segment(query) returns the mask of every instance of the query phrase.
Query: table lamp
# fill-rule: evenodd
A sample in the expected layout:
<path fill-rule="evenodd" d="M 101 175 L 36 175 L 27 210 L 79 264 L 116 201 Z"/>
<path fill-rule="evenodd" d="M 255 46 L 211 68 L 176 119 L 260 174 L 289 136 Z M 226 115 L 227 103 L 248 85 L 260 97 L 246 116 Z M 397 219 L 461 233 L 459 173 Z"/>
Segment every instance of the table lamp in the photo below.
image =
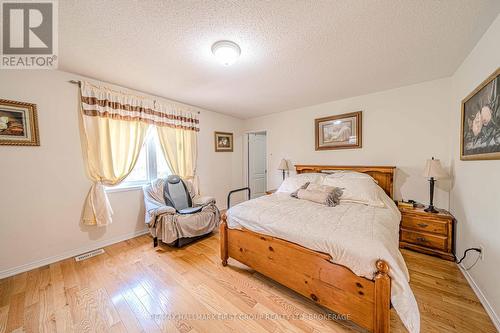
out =
<path fill-rule="evenodd" d="M 282 171 L 283 181 L 285 178 L 285 172 L 288 172 L 289 168 L 288 163 L 286 159 L 282 159 L 277 169 Z"/>
<path fill-rule="evenodd" d="M 424 171 L 424 177 L 428 178 L 430 183 L 430 203 L 428 207 L 423 211 L 434 213 L 438 213 L 438 212 L 433 205 L 434 187 L 436 179 L 441 179 L 449 177 L 446 171 L 442 167 L 439 159 L 435 159 L 432 156 L 432 159 L 427 160 L 426 165 Z"/>

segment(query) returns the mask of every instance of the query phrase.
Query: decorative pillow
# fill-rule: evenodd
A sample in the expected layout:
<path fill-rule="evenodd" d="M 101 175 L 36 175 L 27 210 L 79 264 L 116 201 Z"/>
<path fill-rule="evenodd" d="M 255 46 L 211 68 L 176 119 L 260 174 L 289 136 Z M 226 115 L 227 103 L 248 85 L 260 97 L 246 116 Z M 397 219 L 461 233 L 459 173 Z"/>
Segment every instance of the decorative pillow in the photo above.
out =
<path fill-rule="evenodd" d="M 300 187 L 307 182 L 320 184 L 322 182 L 326 175 L 319 173 L 302 173 L 304 174 L 299 174 L 291 176 L 285 179 L 281 185 L 278 189 L 277 192 L 291 193 L 295 191 Z"/>
<path fill-rule="evenodd" d="M 334 207 L 340 203 L 340 197 L 342 194 L 342 189 L 325 185 L 321 185 L 312 183 L 306 183 L 296 191 L 290 194 L 291 196 L 299 199 L 302 199 L 318 203 L 323 204 L 330 207 Z"/>
<path fill-rule="evenodd" d="M 370 178 L 331 177 L 330 177 L 326 177 L 322 184 L 330 186 L 338 187 L 343 189 L 343 193 L 340 198 L 340 202 L 346 202 L 359 203 L 376 207 L 385 207 L 385 205 L 379 196 L 378 185 Z"/>
<path fill-rule="evenodd" d="M 298 198 L 297 193 L 298 195 L 298 191 L 302 189 L 306 189 L 310 184 L 310 182 L 306 182 L 305 184 L 300 187 L 295 191 L 290 194 L 291 197 Z"/>

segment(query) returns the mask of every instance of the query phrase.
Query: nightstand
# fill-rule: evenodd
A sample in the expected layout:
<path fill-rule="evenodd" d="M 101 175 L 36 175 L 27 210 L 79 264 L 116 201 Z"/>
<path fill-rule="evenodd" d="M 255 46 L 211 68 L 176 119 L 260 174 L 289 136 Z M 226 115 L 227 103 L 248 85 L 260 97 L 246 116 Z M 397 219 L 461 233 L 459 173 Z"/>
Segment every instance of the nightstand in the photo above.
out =
<path fill-rule="evenodd" d="M 272 194 L 276 192 L 276 189 L 271 189 L 273 190 L 266 190 L 266 195 L 268 195 Z"/>
<path fill-rule="evenodd" d="M 444 210 L 439 210 L 439 213 L 429 213 L 424 211 L 424 208 L 413 208 L 399 207 L 402 217 L 400 225 L 400 236 L 399 247 L 412 250 L 423 253 L 440 257 L 447 260 L 455 261 L 454 249 L 455 243 L 455 218 L 448 212 Z"/>

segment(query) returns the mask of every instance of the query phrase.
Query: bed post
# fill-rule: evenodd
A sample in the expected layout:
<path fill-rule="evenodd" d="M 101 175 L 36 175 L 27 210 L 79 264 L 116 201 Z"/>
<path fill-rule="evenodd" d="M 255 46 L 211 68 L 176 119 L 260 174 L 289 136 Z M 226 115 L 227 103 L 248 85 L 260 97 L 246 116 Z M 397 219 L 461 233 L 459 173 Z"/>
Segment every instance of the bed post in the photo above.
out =
<path fill-rule="evenodd" d="M 221 218 L 222 220 L 219 231 L 220 233 L 220 254 L 223 266 L 227 266 L 228 256 L 228 244 L 227 223 L 227 217 L 225 213 L 223 213 Z"/>
<path fill-rule="evenodd" d="M 376 263 L 377 271 L 375 277 L 375 298 L 374 329 L 374 333 L 388 333 L 390 328 L 390 296 L 391 280 L 388 274 L 389 266 L 386 261 L 382 260 L 378 260 Z"/>

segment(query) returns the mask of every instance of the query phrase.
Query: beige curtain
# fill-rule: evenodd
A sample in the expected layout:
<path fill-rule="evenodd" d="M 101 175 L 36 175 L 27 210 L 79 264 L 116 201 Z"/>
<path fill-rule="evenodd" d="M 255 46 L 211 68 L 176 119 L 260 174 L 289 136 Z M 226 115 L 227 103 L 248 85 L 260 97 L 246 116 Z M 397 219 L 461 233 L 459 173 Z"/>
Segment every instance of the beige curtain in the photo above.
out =
<path fill-rule="evenodd" d="M 199 129 L 199 122 L 196 112 L 191 112 L 189 107 L 174 103 L 159 103 L 152 99 L 112 90 L 105 87 L 98 87 L 87 82 L 81 82 L 81 93 L 82 141 L 83 153 L 88 175 L 93 183 L 85 201 L 82 217 L 82 223 L 89 225 L 106 225 L 111 223 L 113 212 L 103 186 L 117 185 L 127 177 L 133 169 L 137 161 L 149 125 L 156 126 L 163 152 L 172 172 L 191 182 L 197 194 L 198 192 L 198 183 L 196 175 L 197 149 L 197 133 Z"/>
<path fill-rule="evenodd" d="M 82 143 L 84 159 L 88 176 L 93 183 L 85 200 L 82 218 L 82 224 L 101 226 L 111 224 L 113 212 L 103 186 L 117 185 L 129 175 L 135 165 L 145 138 L 150 121 L 146 119 L 148 114 L 153 112 L 153 102 L 136 96 L 124 94 L 90 84 L 86 82 L 81 83 L 82 128 Z"/>
<path fill-rule="evenodd" d="M 156 105 L 157 110 L 160 110 L 162 114 L 166 114 L 170 115 L 170 123 L 166 126 L 157 126 L 157 130 L 161 146 L 171 172 L 178 175 L 183 179 L 192 183 L 195 194 L 199 194 L 198 179 L 196 174 L 197 156 L 197 142 L 199 127 L 199 121 L 197 117 L 197 113 L 186 110 L 182 110 L 171 104 L 165 105 Z"/>

